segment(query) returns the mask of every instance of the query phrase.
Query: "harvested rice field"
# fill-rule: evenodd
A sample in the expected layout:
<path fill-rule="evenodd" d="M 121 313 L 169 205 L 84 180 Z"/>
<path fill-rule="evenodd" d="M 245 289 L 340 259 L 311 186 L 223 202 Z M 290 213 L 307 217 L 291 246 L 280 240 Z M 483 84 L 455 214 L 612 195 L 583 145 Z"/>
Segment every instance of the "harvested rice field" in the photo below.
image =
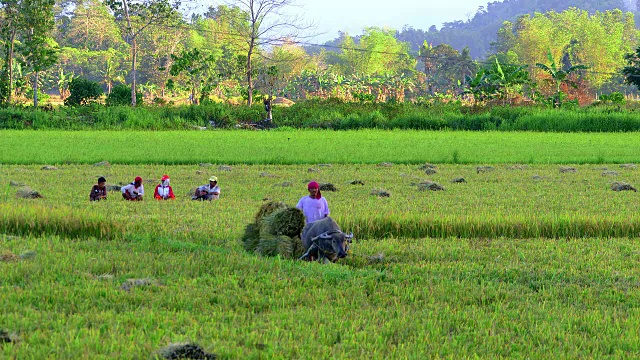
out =
<path fill-rule="evenodd" d="M 199 350 L 223 359 L 361 358 L 384 359 L 525 357 L 530 358 L 640 357 L 640 270 L 640 218 L 638 214 L 640 169 L 626 162 L 599 164 L 493 162 L 423 164 L 388 161 L 312 162 L 294 165 L 217 162 L 208 157 L 190 165 L 122 164 L 105 157 L 112 164 L 75 163 L 62 160 L 2 163 L 0 174 L 0 358 L 111 359 L 167 358 L 167 353 L 179 349 Z M 240 239 L 264 202 L 281 201 L 292 206 L 305 194 L 307 181 L 321 182 L 332 216 L 344 231 L 353 232 L 354 240 L 347 258 L 327 264 L 260 255 L 245 250 Z M 141 202 L 125 202 L 117 189 L 109 192 L 107 201 L 88 202 L 89 190 L 100 175 L 115 189 L 142 176 L 147 197 Z M 193 190 L 214 174 L 219 180 L 221 199 L 209 202 L 191 201 Z M 150 195 L 163 174 L 169 174 L 176 200 L 155 202 Z"/>

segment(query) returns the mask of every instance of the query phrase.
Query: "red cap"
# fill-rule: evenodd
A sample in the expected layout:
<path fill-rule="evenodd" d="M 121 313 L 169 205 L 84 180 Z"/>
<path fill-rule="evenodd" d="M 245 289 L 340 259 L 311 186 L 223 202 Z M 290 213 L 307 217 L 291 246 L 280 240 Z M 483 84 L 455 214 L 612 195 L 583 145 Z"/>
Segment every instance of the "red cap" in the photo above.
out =
<path fill-rule="evenodd" d="M 135 177 L 134 182 L 141 182 L 143 181 L 141 177 L 140 176 L 136 176 L 138 177 Z"/>
<path fill-rule="evenodd" d="M 319 189 L 319 184 L 317 182 L 313 181 L 308 183 L 308 189 Z"/>
<path fill-rule="evenodd" d="M 169 179 L 169 176 L 165 174 L 165 175 L 162 176 L 161 181 L 163 181 Z"/>

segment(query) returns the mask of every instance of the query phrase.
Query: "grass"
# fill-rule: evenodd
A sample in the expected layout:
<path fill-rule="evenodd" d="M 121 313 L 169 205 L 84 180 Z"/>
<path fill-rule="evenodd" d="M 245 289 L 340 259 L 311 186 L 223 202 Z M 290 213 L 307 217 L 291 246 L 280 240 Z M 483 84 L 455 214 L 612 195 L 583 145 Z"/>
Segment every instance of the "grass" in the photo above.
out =
<path fill-rule="evenodd" d="M 392 162 L 406 164 L 432 163 L 491 164 L 520 163 L 525 164 L 592 164 L 640 162 L 640 133 L 584 133 L 564 134 L 517 132 L 447 132 L 362 130 L 338 132 L 317 130 L 298 131 L 286 130 L 276 131 L 208 131 L 194 132 L 182 131 L 150 132 L 135 131 L 127 132 L 103 131 L 70 132 L 66 131 L 0 131 L 0 164 L 90 164 L 105 160 L 118 164 L 197 164 L 201 163 L 234 164 L 307 164 L 330 163 L 339 164 Z"/>
<path fill-rule="evenodd" d="M 41 170 L 41 165 L 0 165 L 0 242 L 0 254 L 36 252 L 35 258 L 0 263 L 0 328 L 18 334 L 20 342 L 0 344 L 0 358 L 34 359 L 39 358 L 74 359 L 146 358 L 171 342 L 194 341 L 223 359 L 358 358 L 570 358 L 635 357 L 639 356 L 640 292 L 637 193 L 610 191 L 609 184 L 615 180 L 636 184 L 640 170 L 610 165 L 576 165 L 577 173 L 561 173 L 558 165 L 534 165 L 512 168 L 510 164 L 494 165 L 494 171 L 478 173 L 474 164 L 439 165 L 436 174 L 427 176 L 418 166 L 397 164 L 388 168 L 362 164 L 322 166 L 309 173 L 309 165 L 234 165 L 231 171 L 193 165 L 114 165 L 106 167 L 62 163 L 56 171 Z M 307 180 L 335 183 L 339 192 L 324 192 L 336 221 L 357 236 L 350 255 L 338 264 L 325 265 L 256 256 L 244 251 L 239 240 L 245 225 L 251 221 L 265 197 L 293 204 L 304 194 Z M 147 195 L 164 172 L 171 176 L 176 201 L 129 203 L 113 192 L 105 202 L 88 203 L 88 191 L 98 175 L 106 176 L 109 183 L 127 183 L 137 174 L 144 178 Z M 222 192 L 219 202 L 190 202 L 189 191 L 212 175 L 218 176 Z M 10 181 L 26 184 L 46 197 L 33 200 L 16 199 Z M 445 192 L 420 192 L 414 184 L 427 179 L 443 184 Z M 128 279 L 154 279 L 156 284 L 123 291 L 120 285 Z M 383 188 L 392 194 L 388 199 L 369 195 L 371 190 Z M 38 224 L 29 230 L 8 226 L 9 218 L 20 224 Z M 107 238 L 91 229 L 109 228 L 114 235 Z M 462 176 L 468 183 L 451 184 L 450 179 Z M 603 175 L 605 166 L 620 175 Z M 357 178 L 366 185 L 348 185 Z"/>

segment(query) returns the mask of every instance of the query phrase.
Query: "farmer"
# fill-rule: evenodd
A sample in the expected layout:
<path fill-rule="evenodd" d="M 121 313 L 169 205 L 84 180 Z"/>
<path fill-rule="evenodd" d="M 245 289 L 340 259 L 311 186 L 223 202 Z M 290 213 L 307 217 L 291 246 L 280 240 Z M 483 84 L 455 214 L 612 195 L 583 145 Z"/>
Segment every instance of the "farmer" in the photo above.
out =
<path fill-rule="evenodd" d="M 143 179 L 139 176 L 136 176 L 133 182 L 121 188 L 123 198 L 129 201 L 142 201 L 144 193 L 144 188 L 142 184 Z"/>
<path fill-rule="evenodd" d="M 309 196 L 305 196 L 300 199 L 295 207 L 303 211 L 307 224 L 323 219 L 328 216 L 330 212 L 328 206 L 326 199 L 321 194 L 318 183 L 312 180 L 308 185 Z"/>
<path fill-rule="evenodd" d="M 162 176 L 160 184 L 157 185 L 154 192 L 154 198 L 159 200 L 176 199 L 172 189 L 170 185 L 170 177 L 166 174 Z"/>
<path fill-rule="evenodd" d="M 103 177 L 99 177 L 98 180 L 98 184 L 93 186 L 90 193 L 90 201 L 93 201 L 106 200 L 107 198 L 106 179 Z"/>
<path fill-rule="evenodd" d="M 197 188 L 193 197 L 192 196 L 192 200 L 208 200 L 219 199 L 220 188 L 217 184 L 217 180 L 218 180 L 216 176 L 211 176 L 209 179 L 209 184 L 201 186 Z"/>

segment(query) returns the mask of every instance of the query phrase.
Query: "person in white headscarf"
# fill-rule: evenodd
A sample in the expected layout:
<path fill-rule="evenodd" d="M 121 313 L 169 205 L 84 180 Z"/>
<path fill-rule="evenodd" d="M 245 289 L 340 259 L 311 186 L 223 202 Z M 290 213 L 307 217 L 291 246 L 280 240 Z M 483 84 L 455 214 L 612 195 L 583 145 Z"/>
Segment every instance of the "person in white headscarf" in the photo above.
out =
<path fill-rule="evenodd" d="M 170 185 L 170 177 L 166 174 L 162 176 L 160 184 L 155 187 L 154 197 L 158 200 L 176 199 L 172 189 Z"/>

